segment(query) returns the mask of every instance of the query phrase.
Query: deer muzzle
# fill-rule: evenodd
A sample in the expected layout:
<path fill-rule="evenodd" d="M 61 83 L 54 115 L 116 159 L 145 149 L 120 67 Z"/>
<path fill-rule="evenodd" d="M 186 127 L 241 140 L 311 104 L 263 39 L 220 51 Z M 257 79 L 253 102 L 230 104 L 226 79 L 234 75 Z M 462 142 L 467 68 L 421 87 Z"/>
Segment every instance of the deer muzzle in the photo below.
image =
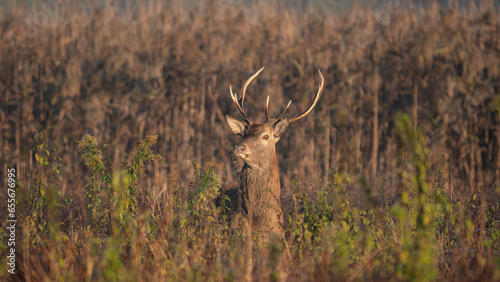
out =
<path fill-rule="evenodd" d="M 248 155 L 248 150 L 246 145 L 242 144 L 239 144 L 235 146 L 233 152 L 235 155 L 242 159 L 245 159 Z"/>

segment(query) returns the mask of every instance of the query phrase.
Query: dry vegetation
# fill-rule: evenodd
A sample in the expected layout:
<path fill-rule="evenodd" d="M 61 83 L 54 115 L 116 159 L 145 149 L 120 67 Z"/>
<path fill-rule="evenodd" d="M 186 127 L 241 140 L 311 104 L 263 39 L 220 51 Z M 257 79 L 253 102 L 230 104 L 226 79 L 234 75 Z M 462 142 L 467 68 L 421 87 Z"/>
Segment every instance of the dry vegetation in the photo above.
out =
<path fill-rule="evenodd" d="M 189 10 L 179 2 L 150 1 L 139 6 L 97 3 L 84 8 L 68 0 L 38 2 L 35 6 L 6 6 L 0 20 L 0 163 L 2 170 L 1 186 L 6 188 L 7 168 L 17 167 L 17 280 L 37 281 L 74 280 L 242 280 L 331 280 L 500 280 L 500 14 L 491 1 L 462 9 L 441 10 L 436 3 L 425 9 L 397 3 L 372 10 L 356 7 L 343 16 L 321 9 L 299 12 L 280 3 L 255 3 L 252 8 L 224 1 L 206 1 Z M 227 137 L 232 135 L 222 115 L 236 112 L 228 93 L 229 85 L 237 86 L 263 65 L 267 68 L 250 88 L 246 110 L 258 121 L 264 120 L 264 99 L 269 93 L 271 108 L 278 113 L 290 98 L 294 101 L 288 113 L 302 112 L 317 87 L 316 68 L 323 70 L 326 84 L 320 103 L 308 118 L 291 126 L 278 145 L 287 244 L 279 238 L 247 250 L 244 242 L 249 236 L 242 217 L 230 223 L 214 203 L 219 190 L 236 184 L 238 162 L 230 156 Z M 1 238 L 6 238 L 6 194 L 2 187 L 0 200 Z M 6 239 L 1 241 L 0 275 L 7 276 Z"/>

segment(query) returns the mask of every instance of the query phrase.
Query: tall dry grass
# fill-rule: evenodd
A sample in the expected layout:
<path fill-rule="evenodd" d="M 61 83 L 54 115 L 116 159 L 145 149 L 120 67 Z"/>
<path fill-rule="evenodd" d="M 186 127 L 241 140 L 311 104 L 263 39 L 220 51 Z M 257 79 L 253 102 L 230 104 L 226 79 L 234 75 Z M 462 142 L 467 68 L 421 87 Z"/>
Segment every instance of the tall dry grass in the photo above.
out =
<path fill-rule="evenodd" d="M 432 2 L 427 9 L 398 2 L 371 10 L 357 5 L 344 15 L 313 7 L 300 12 L 280 2 L 256 2 L 250 7 L 241 2 L 207 1 L 190 8 L 181 2 L 150 1 L 145 4 L 94 2 L 86 6 L 68 1 L 41 2 L 34 5 L 9 4 L 0 18 L 0 92 L 0 163 L 4 176 L 11 165 L 17 168 L 19 214 L 21 222 L 18 278 L 27 280 L 60 279 L 196 279 L 210 276 L 213 280 L 250 278 L 306 280 L 325 277 L 344 279 L 461 279 L 498 278 L 498 202 L 500 170 L 500 16 L 492 1 L 444 10 Z M 211 203 L 217 189 L 236 184 L 236 161 L 230 157 L 224 113 L 236 114 L 228 93 L 229 84 L 236 87 L 262 65 L 267 68 L 250 88 L 246 111 L 256 120 L 263 120 L 265 96 L 270 95 L 271 112 L 277 114 L 291 98 L 291 114 L 305 109 L 316 89 L 318 67 L 325 73 L 325 91 L 312 116 L 292 126 L 278 146 L 285 210 L 290 216 L 286 224 L 288 245 L 278 243 L 249 252 L 242 245 L 244 227 L 230 226 Z M 153 132 L 159 136 L 151 150 L 163 156 L 145 164 L 144 173 L 134 186 L 138 191 L 114 202 L 117 191 L 128 191 L 130 176 L 121 169 L 132 163 L 140 141 Z M 86 165 L 77 141 L 84 141 L 89 133 L 103 156 L 101 170 Z M 257 257 L 252 271 L 246 263 L 250 257 Z M 130 204 L 133 197 L 138 209 L 129 210 Z"/>

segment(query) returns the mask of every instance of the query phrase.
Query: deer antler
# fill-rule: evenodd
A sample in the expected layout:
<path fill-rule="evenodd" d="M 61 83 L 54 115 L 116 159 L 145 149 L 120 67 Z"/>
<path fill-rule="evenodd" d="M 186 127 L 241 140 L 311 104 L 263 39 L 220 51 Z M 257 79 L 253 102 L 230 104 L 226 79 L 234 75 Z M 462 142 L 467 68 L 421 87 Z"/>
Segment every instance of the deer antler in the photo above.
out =
<path fill-rule="evenodd" d="M 269 102 L 269 96 L 268 94 L 266 102 L 266 106 L 265 110 L 266 108 L 266 113 L 267 123 L 271 122 L 270 121 L 269 108 L 268 106 Z"/>
<path fill-rule="evenodd" d="M 253 122 L 249 116 L 245 113 L 243 109 L 240 105 L 237 98 L 236 94 L 233 93 L 232 88 L 230 85 L 230 91 L 231 97 L 233 101 L 236 105 L 238 109 L 240 116 L 247 124 L 252 124 Z"/>
<path fill-rule="evenodd" d="M 246 90 L 249 84 L 263 71 L 264 67 L 263 67 L 259 70 L 249 78 L 247 79 L 243 85 L 241 93 L 241 97 L 240 99 L 242 109 L 243 107 L 244 101 L 246 93 Z"/>
<path fill-rule="evenodd" d="M 299 120 L 303 118 L 309 114 L 313 109 L 321 96 L 324 86 L 324 78 L 320 70 L 318 68 L 318 72 L 320 77 L 320 83 L 318 91 L 315 96 L 312 103 L 308 109 L 301 114 L 295 116 L 289 117 L 289 122 L 291 123 Z M 278 118 L 276 119 L 275 124 L 280 121 L 282 117 L 290 105 L 291 101 L 290 101 L 287 106 Z"/>
<path fill-rule="evenodd" d="M 245 113 L 243 105 L 248 85 L 260 74 L 264 68 L 264 66 L 244 82 L 241 92 L 241 97 L 242 98 L 238 99 L 236 94 L 232 92 L 232 88 L 230 85 L 230 91 L 231 97 L 233 101 L 236 105 L 238 109 L 241 118 L 248 124 L 253 124 L 252 119 Z M 299 120 L 303 118 L 309 114 L 313 109 L 316 105 L 318 101 L 321 96 L 324 86 L 324 78 L 320 70 L 318 68 L 318 72 L 320 77 L 320 83 L 318 91 L 315 96 L 312 103 L 308 109 L 301 114 L 295 116 L 289 117 L 289 123 L 294 122 Z M 283 116 L 289 107 L 292 101 L 290 101 L 285 108 L 278 118 L 274 120 L 274 124 L 278 123 L 283 117 Z M 269 113 L 269 96 L 267 96 L 266 105 L 266 114 L 267 122 L 269 123 L 271 119 Z"/>
<path fill-rule="evenodd" d="M 247 79 L 243 85 L 241 93 L 241 97 L 239 100 L 236 95 L 232 91 L 231 85 L 230 88 L 230 93 L 234 103 L 235 103 L 238 109 L 241 118 L 249 124 L 252 124 L 253 122 L 249 116 L 245 113 L 244 108 L 243 106 L 246 93 L 246 90 L 248 86 L 260 73 L 264 68 L 265 67 L 263 67 L 259 70 L 249 78 Z"/>
<path fill-rule="evenodd" d="M 291 104 L 293 102 L 290 100 L 289 102 L 278 118 L 275 120 L 275 124 L 280 121 L 283 116 Z"/>

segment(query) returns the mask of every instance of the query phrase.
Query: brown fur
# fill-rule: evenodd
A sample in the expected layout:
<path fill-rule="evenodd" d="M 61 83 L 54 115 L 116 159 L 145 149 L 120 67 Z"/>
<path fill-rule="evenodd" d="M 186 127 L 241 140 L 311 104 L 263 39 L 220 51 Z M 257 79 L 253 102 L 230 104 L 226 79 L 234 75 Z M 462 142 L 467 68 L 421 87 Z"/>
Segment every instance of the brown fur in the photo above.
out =
<path fill-rule="evenodd" d="M 266 111 L 267 123 L 255 124 L 245 112 L 242 106 L 245 96 L 246 86 L 264 69 L 262 68 L 248 79 L 242 88 L 241 99 L 237 98 L 230 87 L 231 96 L 238 109 L 240 115 L 245 123 L 226 115 L 226 120 L 233 133 L 242 137 L 243 141 L 234 147 L 234 154 L 242 159 L 245 163 L 241 173 L 240 195 L 243 195 L 243 203 L 253 231 L 261 233 L 266 241 L 270 233 L 278 233 L 283 234 L 280 195 L 281 190 L 275 145 L 287 129 L 289 123 L 302 119 L 310 113 L 320 98 L 324 84 L 323 74 L 318 70 L 321 81 L 318 91 L 309 108 L 301 114 L 291 117 L 282 118 L 291 103 L 289 103 L 277 119 L 271 120 L 268 107 L 269 96 L 266 103 Z"/>
<path fill-rule="evenodd" d="M 240 180 L 241 180 L 240 189 L 243 193 L 244 200 L 253 231 L 260 233 L 264 236 L 269 233 L 282 233 L 282 221 L 280 197 L 280 185 L 279 174 L 276 157 L 276 154 L 271 156 L 268 166 L 257 169 L 253 169 L 246 163 L 241 171 Z"/>
<path fill-rule="evenodd" d="M 230 192 L 231 207 L 233 211 L 242 211 L 246 212 L 253 231 L 259 233 L 265 241 L 268 238 L 270 233 L 275 233 L 282 234 L 283 230 L 282 226 L 283 222 L 280 199 L 281 184 L 279 178 L 279 173 L 275 145 L 279 140 L 288 124 L 288 120 L 281 122 L 279 126 L 275 126 L 274 123 L 256 124 L 246 125 L 230 117 L 226 117 L 230 126 L 234 133 L 242 137 L 242 142 L 235 146 L 234 153 L 245 161 L 240 176 L 240 185 L 237 192 L 235 191 Z"/>

